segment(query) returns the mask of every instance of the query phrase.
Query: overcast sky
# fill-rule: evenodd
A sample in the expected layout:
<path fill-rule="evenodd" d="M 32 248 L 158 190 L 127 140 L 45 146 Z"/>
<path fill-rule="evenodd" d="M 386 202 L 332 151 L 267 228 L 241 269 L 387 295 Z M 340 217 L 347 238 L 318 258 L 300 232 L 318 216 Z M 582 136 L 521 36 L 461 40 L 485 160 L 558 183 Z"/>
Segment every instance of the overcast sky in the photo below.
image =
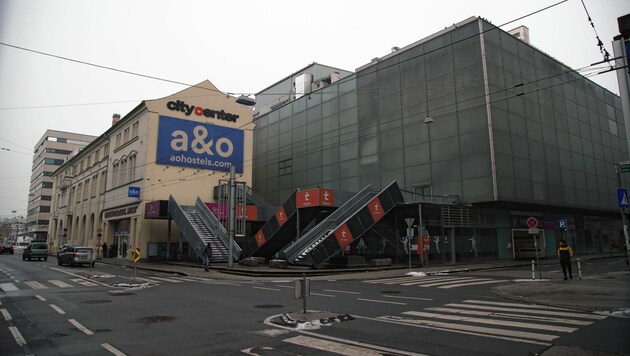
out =
<path fill-rule="evenodd" d="M 97 1 L 0 0 L 0 192 L 0 218 L 26 215 L 27 202 L 34 146 L 47 129 L 99 135 L 110 127 L 113 113 L 126 114 L 142 100 L 163 97 L 183 89 L 183 86 L 89 66 L 14 48 L 9 45 L 123 70 L 190 84 L 208 79 L 222 91 L 233 93 L 255 93 L 313 62 L 353 71 L 376 57 L 388 54 L 393 46 L 403 47 L 471 16 L 481 16 L 496 25 L 501 25 L 558 2 L 558 0 L 501 1 L 465 0 L 437 1 L 362 0 L 274 1 L 101 0 Z M 589 22 L 581 0 L 569 0 L 559 5 L 505 26 L 505 31 L 521 25 L 530 27 L 531 44 L 573 68 L 580 68 L 602 60 L 594 32 Z M 601 39 L 612 56 L 611 39 L 619 33 L 616 18 L 630 13 L 630 0 L 583 0 Z M 592 77 L 595 82 L 618 94 L 616 74 L 609 73 Z"/>

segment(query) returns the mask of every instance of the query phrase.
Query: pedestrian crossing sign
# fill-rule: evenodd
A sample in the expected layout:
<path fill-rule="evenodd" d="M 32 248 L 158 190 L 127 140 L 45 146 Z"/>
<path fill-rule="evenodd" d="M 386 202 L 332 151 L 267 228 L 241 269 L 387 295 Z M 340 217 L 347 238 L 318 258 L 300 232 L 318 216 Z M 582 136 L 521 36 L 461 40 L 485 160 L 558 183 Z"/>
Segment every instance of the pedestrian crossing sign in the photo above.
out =
<path fill-rule="evenodd" d="M 627 189 L 623 188 L 617 188 L 617 190 L 618 204 L 619 208 L 629 208 L 630 206 L 628 199 L 628 194 Z"/>

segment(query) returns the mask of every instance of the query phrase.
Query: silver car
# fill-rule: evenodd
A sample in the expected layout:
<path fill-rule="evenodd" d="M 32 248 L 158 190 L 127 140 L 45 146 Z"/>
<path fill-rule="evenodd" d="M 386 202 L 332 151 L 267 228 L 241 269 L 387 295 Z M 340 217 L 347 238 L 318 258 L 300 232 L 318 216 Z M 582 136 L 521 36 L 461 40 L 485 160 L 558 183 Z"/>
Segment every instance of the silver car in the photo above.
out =
<path fill-rule="evenodd" d="M 68 264 L 71 266 L 86 264 L 94 267 L 96 257 L 92 248 L 88 247 L 72 246 L 67 246 L 57 257 L 58 261 L 58 265 Z"/>

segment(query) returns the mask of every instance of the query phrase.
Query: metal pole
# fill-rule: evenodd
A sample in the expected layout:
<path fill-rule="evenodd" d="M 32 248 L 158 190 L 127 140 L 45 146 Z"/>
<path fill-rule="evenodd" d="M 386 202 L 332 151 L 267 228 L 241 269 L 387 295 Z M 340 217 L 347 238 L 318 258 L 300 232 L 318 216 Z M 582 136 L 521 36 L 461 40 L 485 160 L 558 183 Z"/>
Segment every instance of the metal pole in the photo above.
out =
<path fill-rule="evenodd" d="M 533 260 L 531 260 L 532 272 L 532 280 L 535 280 L 535 261 Z"/>
<path fill-rule="evenodd" d="M 623 207 L 620 207 L 622 223 L 624 236 L 625 240 L 626 250 L 626 264 L 629 265 L 628 263 L 628 259 L 630 254 L 630 240 L 628 232 L 628 224 Z M 617 176 L 618 186 L 620 189 L 622 184 L 621 179 L 620 168 L 618 164 L 615 164 L 615 169 Z"/>
<path fill-rule="evenodd" d="M 228 268 L 233 268 L 233 246 L 235 226 L 236 215 L 235 192 L 235 167 L 233 164 L 230 168 L 230 179 L 229 183 L 230 187 L 229 196 L 229 210 L 228 233 Z"/>
<path fill-rule="evenodd" d="M 536 253 L 536 257 L 537 265 L 539 273 L 539 279 L 543 280 L 542 279 L 542 273 L 539 258 L 538 247 L 537 240 L 539 235 L 537 234 L 535 234 L 533 235 L 534 239 L 534 245 Z"/>
<path fill-rule="evenodd" d="M 581 266 L 581 262 L 580 258 L 577 259 L 578 273 L 579 279 L 582 280 Z"/>
<path fill-rule="evenodd" d="M 303 313 L 306 313 L 306 275 L 304 272 L 303 275 L 301 287 L 301 291 L 303 302 Z"/>
<path fill-rule="evenodd" d="M 420 256 L 421 265 L 424 265 L 424 253 L 422 245 L 423 228 L 422 221 L 422 205 L 423 204 L 419 203 L 419 220 L 418 231 L 419 239 L 418 243 L 421 247 Z M 411 256 L 411 251 L 409 250 L 410 258 Z"/>

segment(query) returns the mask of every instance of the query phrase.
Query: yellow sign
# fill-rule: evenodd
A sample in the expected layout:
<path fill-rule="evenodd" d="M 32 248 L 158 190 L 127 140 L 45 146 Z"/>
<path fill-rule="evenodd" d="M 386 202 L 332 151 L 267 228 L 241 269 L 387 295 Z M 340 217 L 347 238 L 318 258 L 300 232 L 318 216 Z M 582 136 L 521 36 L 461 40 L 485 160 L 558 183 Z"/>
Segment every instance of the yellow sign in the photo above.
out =
<path fill-rule="evenodd" d="M 133 262 L 136 263 L 140 260 L 140 250 L 141 249 L 137 248 L 133 251 L 134 257 Z"/>

